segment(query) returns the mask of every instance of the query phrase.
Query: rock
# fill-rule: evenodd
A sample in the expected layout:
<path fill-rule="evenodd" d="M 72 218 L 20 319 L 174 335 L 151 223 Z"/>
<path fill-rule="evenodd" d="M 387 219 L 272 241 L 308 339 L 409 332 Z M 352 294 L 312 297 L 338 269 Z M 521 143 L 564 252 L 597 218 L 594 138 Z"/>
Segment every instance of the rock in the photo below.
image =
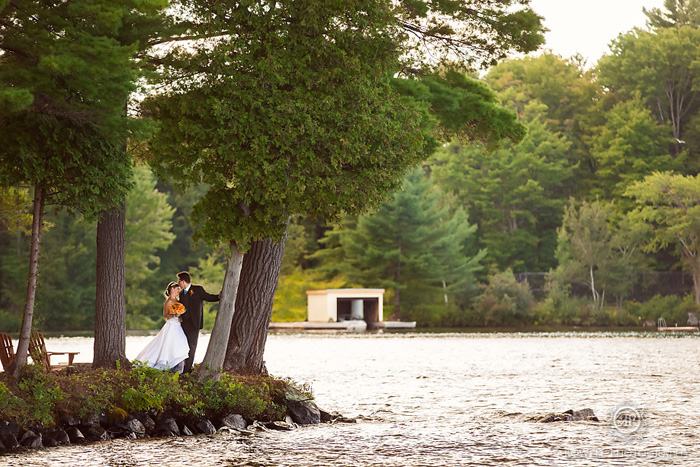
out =
<path fill-rule="evenodd" d="M 282 421 L 273 421 L 265 424 L 267 428 L 280 431 L 290 431 L 294 430 L 297 426 L 295 424 Z"/>
<path fill-rule="evenodd" d="M 79 426 L 83 428 L 98 426 L 100 425 L 100 416 L 99 416 L 95 414 L 90 414 L 92 415 L 89 415 L 81 421 L 78 425 Z"/>
<path fill-rule="evenodd" d="M 16 436 L 11 434 L 7 435 L 4 435 L 0 436 L 0 440 L 4 446 L 4 449 L 10 450 L 19 447 L 19 443 Z"/>
<path fill-rule="evenodd" d="M 0 436 L 4 436 L 11 435 L 15 437 L 15 438 L 19 436 L 19 427 L 15 420 L 0 420 Z"/>
<path fill-rule="evenodd" d="M 357 423 L 357 419 L 348 418 L 336 412 L 328 412 L 322 409 L 318 409 L 320 410 L 320 416 L 321 422 L 326 423 Z"/>
<path fill-rule="evenodd" d="M 253 433 L 257 431 L 269 432 L 270 430 L 265 426 L 258 421 L 257 420 L 247 427 L 246 432 Z"/>
<path fill-rule="evenodd" d="M 216 429 L 212 423 L 212 422 L 207 419 L 199 419 L 195 424 L 195 429 L 200 433 L 206 434 L 210 435 L 216 433 Z"/>
<path fill-rule="evenodd" d="M 349 418 L 341 415 L 335 420 L 333 420 L 337 423 L 357 423 L 357 419 L 353 418 Z"/>
<path fill-rule="evenodd" d="M 105 413 L 101 413 L 98 417 L 98 422 L 101 426 L 105 428 L 113 425 L 112 419 L 109 415 Z"/>
<path fill-rule="evenodd" d="M 192 430 L 186 425 L 183 424 L 183 425 L 180 431 L 181 431 L 182 436 L 193 436 L 194 434 Z"/>
<path fill-rule="evenodd" d="M 60 418 L 60 424 L 67 427 L 70 426 L 76 426 L 80 424 L 81 422 L 74 416 L 70 414 L 63 414 Z"/>
<path fill-rule="evenodd" d="M 161 415 L 156 421 L 156 433 L 158 434 L 170 432 L 170 435 L 166 434 L 163 436 L 176 436 L 180 434 L 180 431 L 176 422 L 174 418 L 168 415 Z"/>
<path fill-rule="evenodd" d="M 98 425 L 96 426 L 89 426 L 83 430 L 84 437 L 89 441 L 103 441 L 111 439 L 109 435 L 105 429 Z"/>
<path fill-rule="evenodd" d="M 31 448 L 39 448 L 43 447 L 43 443 L 42 436 L 31 430 L 27 430 L 22 436 L 19 441 L 19 445 Z"/>
<path fill-rule="evenodd" d="M 116 425 L 124 421 L 130 415 L 126 411 L 118 407 L 114 407 L 108 414 L 106 422 L 104 421 L 102 422 L 111 425 Z"/>
<path fill-rule="evenodd" d="M 65 430 L 68 436 L 71 443 L 81 443 L 86 441 L 85 437 L 78 427 L 74 426 L 70 426 Z"/>
<path fill-rule="evenodd" d="M 287 407 L 294 422 L 302 425 L 317 424 L 321 422 L 320 413 L 314 402 L 310 401 L 296 401 L 292 400 L 287 402 Z"/>
<path fill-rule="evenodd" d="M 330 413 L 322 409 L 319 409 L 320 415 L 320 421 L 324 423 L 329 423 L 333 421 L 336 417 L 335 418 L 335 413 Z"/>
<path fill-rule="evenodd" d="M 321 422 L 320 410 L 313 401 L 307 396 L 291 386 L 287 386 L 285 389 L 285 403 L 293 421 L 298 424 L 302 425 L 317 424 Z"/>
<path fill-rule="evenodd" d="M 117 424 L 117 426 L 131 433 L 133 433 L 138 437 L 142 437 L 146 432 L 144 425 L 136 418 L 132 415 L 128 415 L 123 421 Z"/>
<path fill-rule="evenodd" d="M 593 410 L 589 408 L 585 408 L 580 410 L 568 410 L 564 413 L 571 415 L 574 421 L 579 421 L 583 420 L 588 421 L 599 421 L 595 414 Z"/>
<path fill-rule="evenodd" d="M 179 436 L 179 431 L 176 433 L 166 428 L 160 428 L 156 430 L 156 435 L 160 437 L 175 437 Z"/>
<path fill-rule="evenodd" d="M 247 423 L 242 415 L 238 414 L 230 414 L 223 417 L 220 424 L 219 428 L 224 426 L 238 430 L 243 430 L 247 428 Z"/>
<path fill-rule="evenodd" d="M 140 421 L 144 428 L 146 434 L 151 434 L 155 432 L 156 427 L 156 423 L 152 417 L 148 414 L 143 412 L 139 412 L 134 414 L 135 418 Z"/>
<path fill-rule="evenodd" d="M 43 438 L 43 442 L 46 447 L 51 447 L 70 444 L 70 439 L 67 433 L 62 429 L 55 429 L 45 432 Z"/>
<path fill-rule="evenodd" d="M 563 421 L 572 421 L 574 417 L 570 414 L 566 413 L 550 413 L 542 417 L 537 420 L 537 423 L 547 423 Z"/>

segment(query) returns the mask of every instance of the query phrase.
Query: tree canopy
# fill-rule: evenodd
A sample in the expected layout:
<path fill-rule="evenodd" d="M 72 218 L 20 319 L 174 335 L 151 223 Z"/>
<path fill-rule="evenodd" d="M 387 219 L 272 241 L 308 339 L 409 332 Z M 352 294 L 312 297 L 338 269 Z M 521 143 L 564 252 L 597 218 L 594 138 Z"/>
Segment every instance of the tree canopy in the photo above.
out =
<path fill-rule="evenodd" d="M 9 111 L 0 114 L 0 184 L 4 186 L 31 186 L 34 190 L 32 240 L 26 302 L 18 350 L 14 365 L 16 375 L 25 363 L 34 307 L 44 209 L 46 203 L 56 203 L 92 216 L 103 209 L 118 205 L 129 190 L 131 163 L 122 151 L 133 122 L 123 114 L 127 99 L 134 86 L 136 71 L 132 64 L 135 46 L 119 40 L 125 17 L 152 4 L 136 0 L 119 2 L 78 0 L 74 2 L 51 1 L 2 2 L 0 13 L 0 101 L 8 103 Z"/>

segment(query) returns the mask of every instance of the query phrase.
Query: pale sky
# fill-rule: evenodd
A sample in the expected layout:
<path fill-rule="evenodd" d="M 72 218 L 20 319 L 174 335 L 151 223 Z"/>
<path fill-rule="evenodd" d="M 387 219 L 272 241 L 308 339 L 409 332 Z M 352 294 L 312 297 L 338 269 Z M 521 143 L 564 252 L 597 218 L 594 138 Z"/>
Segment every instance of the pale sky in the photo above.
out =
<path fill-rule="evenodd" d="M 645 28 L 647 19 L 641 8 L 663 8 L 663 0 L 531 0 L 531 8 L 544 18 L 544 25 L 551 31 L 545 34 L 546 42 L 543 48 L 551 50 L 562 57 L 567 58 L 579 53 L 586 59 L 587 66 L 593 66 L 600 56 L 607 53 L 609 49 L 609 43 L 621 33 L 628 31 L 634 27 Z"/>

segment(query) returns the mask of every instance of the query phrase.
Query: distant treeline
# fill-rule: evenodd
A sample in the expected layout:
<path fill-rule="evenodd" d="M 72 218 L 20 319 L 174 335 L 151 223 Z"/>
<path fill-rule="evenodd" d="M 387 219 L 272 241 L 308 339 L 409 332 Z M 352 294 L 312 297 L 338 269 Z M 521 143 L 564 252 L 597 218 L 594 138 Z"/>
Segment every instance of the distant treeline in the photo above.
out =
<path fill-rule="evenodd" d="M 700 124 L 700 0 L 667 0 L 665 10 L 647 11 L 648 27 L 621 33 L 598 63 L 586 64 L 580 56 L 565 58 L 548 53 L 506 61 L 490 69 L 481 81 L 495 91 L 502 105 L 517 114 L 528 133 L 518 145 L 507 141 L 496 147 L 476 141 L 454 141 L 439 148 L 427 162 L 406 174 L 401 190 L 375 212 L 346 218 L 332 225 L 321 218 L 291 218 L 272 320 L 305 320 L 306 290 L 316 288 L 385 287 L 385 317 L 417 321 L 422 326 L 483 326 L 528 324 L 639 325 L 663 316 L 668 323 L 684 324 L 700 300 Z M 179 192 L 157 180 L 147 167 L 137 167 L 136 183 L 127 200 L 127 326 L 132 329 L 160 327 L 162 291 L 179 270 L 189 270 L 194 281 L 215 292 L 223 281 L 225 255 L 204 246 L 192 244 L 191 208 L 208 187 Z M 92 329 L 94 322 L 95 280 L 95 225 L 57 210 L 47 216 L 36 310 L 40 328 L 49 330 Z M 0 232 L 0 322 L 6 330 L 17 330 L 24 301 L 29 239 L 21 230 Z M 18 191 L 5 195 L 5 201 L 26 202 L 30 193 Z M 210 308 L 204 327 L 212 327 L 214 316 Z"/>

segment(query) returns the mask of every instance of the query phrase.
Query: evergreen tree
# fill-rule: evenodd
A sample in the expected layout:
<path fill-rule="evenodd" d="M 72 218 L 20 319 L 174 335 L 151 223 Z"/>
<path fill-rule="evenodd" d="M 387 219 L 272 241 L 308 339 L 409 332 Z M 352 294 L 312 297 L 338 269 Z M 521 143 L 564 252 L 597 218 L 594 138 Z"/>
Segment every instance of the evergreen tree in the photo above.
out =
<path fill-rule="evenodd" d="M 665 11 L 659 8 L 642 9 L 647 17 L 647 25 L 652 29 L 680 27 L 683 26 L 690 26 L 696 28 L 700 27 L 700 0 L 664 0 L 664 5 Z"/>
<path fill-rule="evenodd" d="M 42 274 L 37 292 L 36 319 L 39 326 L 47 330 L 89 330 L 94 328 L 95 282 L 95 224 L 63 210 L 47 215 L 47 221 L 53 225 L 45 234 L 42 249 Z"/>
<path fill-rule="evenodd" d="M 95 320 L 95 337 L 93 355 L 93 367 L 115 367 L 119 365 L 128 366 L 129 362 L 125 356 L 126 338 L 126 302 L 124 294 L 126 287 L 126 255 L 125 251 L 126 231 L 126 213 L 125 201 L 122 196 L 116 205 L 104 208 L 98 215 L 97 240 Z M 164 39 L 164 35 L 173 34 L 184 29 L 172 24 L 170 17 L 165 15 L 163 10 L 168 7 L 168 0 L 136 0 L 135 4 L 128 4 L 119 20 L 119 27 L 115 34 L 115 40 L 120 44 L 130 47 L 134 52 L 128 64 L 133 71 L 138 71 L 139 78 L 143 76 L 146 53 L 151 47 L 169 39 Z M 128 119 L 127 110 L 129 103 L 125 98 L 123 102 L 123 118 Z M 125 153 L 121 153 L 116 156 L 124 163 L 129 163 Z M 121 147 L 125 152 L 127 148 L 126 137 L 121 139 Z M 156 67 L 160 66 L 156 59 Z"/>
<path fill-rule="evenodd" d="M 25 363 L 34 309 L 44 209 L 47 203 L 61 204 L 92 215 L 105 208 L 116 205 L 129 188 L 130 162 L 121 149 L 128 133 L 130 122 L 122 117 L 127 97 L 133 88 L 134 74 L 130 64 L 135 49 L 129 44 L 120 43 L 117 37 L 124 18 L 141 7 L 143 2 L 41 1 L 3 2 L 0 12 L 0 99 L 11 103 L 10 111 L 0 114 L 0 147 L 4 148 L 0 161 L 0 186 L 32 186 L 34 193 L 32 239 L 24 316 L 14 367 L 17 375 Z"/>
<path fill-rule="evenodd" d="M 387 308 L 398 317 L 413 319 L 421 308 L 441 302 L 445 293 L 457 298 L 464 304 L 467 294 L 474 291 L 476 283 L 475 273 L 480 269 L 479 261 L 484 257 L 484 251 L 470 256 L 467 251 L 468 242 L 477 226 L 470 226 L 464 211 L 449 204 L 439 190 L 435 189 L 419 169 L 415 169 L 405 177 L 402 191 L 395 192 L 391 200 L 383 204 L 373 216 L 363 215 L 358 218 L 356 227 L 351 229 L 346 225 L 339 233 L 339 249 L 333 254 L 328 250 L 318 253 L 324 261 L 341 259 L 334 267 L 344 270 L 350 282 L 366 287 L 382 287 L 390 289 L 388 296 L 392 297 L 393 305 Z"/>
<path fill-rule="evenodd" d="M 156 323 L 160 323 L 162 319 L 161 293 L 153 294 L 150 287 L 145 287 L 146 284 L 155 283 L 161 259 L 159 252 L 165 251 L 173 241 L 174 235 L 171 231 L 174 209 L 167 203 L 167 195 L 157 190 L 155 178 L 147 167 L 137 167 L 134 172 L 135 176 L 135 183 L 126 200 L 126 231 L 125 240 L 127 325 L 132 329 L 151 328 Z M 158 292 L 162 292 L 171 279 L 158 283 Z M 175 276 L 176 271 L 170 274 Z"/>
<path fill-rule="evenodd" d="M 62 210 L 47 214 L 46 221 L 52 227 L 45 232 L 42 250 L 42 276 L 37 293 L 36 318 L 41 327 L 48 330 L 85 330 L 94 329 L 96 244 L 95 239 L 96 224 Z M 161 322 L 164 282 L 154 279 L 162 250 L 172 240 L 170 214 L 172 210 L 165 200 L 165 195 L 154 189 L 155 180 L 147 168 L 138 166 L 135 171 L 135 183 L 127 198 L 126 239 L 127 300 L 129 312 L 128 320 L 130 328 L 158 328 Z M 2 258 L 3 276 L 8 278 L 6 285 L 14 290 L 2 290 L 3 297 L 18 300 L 22 298 L 17 292 L 17 281 L 22 281 L 11 268 L 18 261 L 26 261 L 26 239 L 22 238 L 19 259 L 14 261 L 17 254 L 14 248 L 12 254 Z M 172 280 L 173 274 L 171 270 L 167 280 Z"/>
<path fill-rule="evenodd" d="M 574 169 L 565 156 L 570 144 L 561 134 L 552 132 L 543 122 L 544 106 L 533 101 L 526 107 L 523 117 L 530 132 L 519 144 L 504 143 L 502 148 L 492 152 L 479 145 L 462 146 L 456 143 L 437 151 L 430 162 L 432 174 L 443 189 L 456 195 L 473 220 L 479 227 L 477 238 L 479 247 L 488 250 L 486 263 L 495 265 L 500 271 L 509 268 L 516 272 L 549 270 L 554 264 L 554 251 L 556 247 L 556 232 L 570 188 Z"/>

